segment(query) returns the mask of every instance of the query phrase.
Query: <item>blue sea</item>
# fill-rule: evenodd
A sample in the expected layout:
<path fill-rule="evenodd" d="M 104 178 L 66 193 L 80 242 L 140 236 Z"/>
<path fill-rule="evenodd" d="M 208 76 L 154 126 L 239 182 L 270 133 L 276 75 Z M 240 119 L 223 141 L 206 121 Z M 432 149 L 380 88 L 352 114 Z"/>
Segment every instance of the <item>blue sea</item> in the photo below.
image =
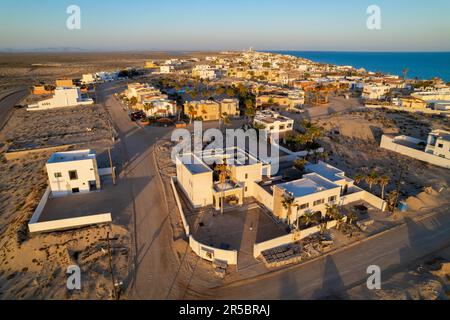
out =
<path fill-rule="evenodd" d="M 315 62 L 332 64 L 337 65 L 350 65 L 359 68 L 363 68 L 369 71 L 387 73 L 402 76 L 402 69 L 409 68 L 407 78 L 431 79 L 435 77 L 439 77 L 445 81 L 450 83 L 450 52 L 324 52 L 302 51 L 269 51 L 275 53 L 291 55 L 308 59 Z"/>

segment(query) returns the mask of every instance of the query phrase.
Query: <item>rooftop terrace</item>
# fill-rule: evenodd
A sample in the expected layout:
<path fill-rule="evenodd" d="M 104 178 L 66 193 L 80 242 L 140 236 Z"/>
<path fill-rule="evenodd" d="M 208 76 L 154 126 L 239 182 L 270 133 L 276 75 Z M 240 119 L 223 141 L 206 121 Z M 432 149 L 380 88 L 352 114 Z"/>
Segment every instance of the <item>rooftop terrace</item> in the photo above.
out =
<path fill-rule="evenodd" d="M 305 175 L 303 179 L 298 180 L 290 182 L 279 184 L 278 187 L 284 190 L 288 193 L 297 198 L 320 192 L 336 188 L 340 188 L 339 186 L 328 181 L 321 177 L 315 173 Z"/>
<path fill-rule="evenodd" d="M 316 173 L 321 176 L 333 182 L 339 181 L 345 179 L 345 173 L 341 170 L 334 167 L 323 162 L 319 162 L 318 164 L 314 164 L 310 163 L 306 165 L 306 169 L 307 171 Z"/>
<path fill-rule="evenodd" d="M 77 150 L 79 151 L 59 152 L 55 153 L 51 156 L 47 162 L 48 163 L 56 163 L 67 162 L 84 160 L 89 159 L 95 159 L 96 157 L 95 153 L 93 151 L 89 150 Z"/>

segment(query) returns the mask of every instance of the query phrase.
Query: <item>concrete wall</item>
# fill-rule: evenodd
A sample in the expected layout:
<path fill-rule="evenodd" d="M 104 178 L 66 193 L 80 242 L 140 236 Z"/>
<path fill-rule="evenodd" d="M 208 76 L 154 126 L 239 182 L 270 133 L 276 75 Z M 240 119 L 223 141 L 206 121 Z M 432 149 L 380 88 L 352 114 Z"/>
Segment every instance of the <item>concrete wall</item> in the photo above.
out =
<path fill-rule="evenodd" d="M 26 156 L 31 154 L 44 152 L 57 151 L 61 151 L 65 150 L 74 145 L 63 145 L 61 146 L 50 147 L 44 148 L 31 149 L 27 150 L 13 151 L 5 153 L 5 159 L 8 161 L 18 159 Z"/>
<path fill-rule="evenodd" d="M 192 235 L 189 238 L 189 242 L 190 246 L 195 253 L 202 258 L 209 261 L 219 260 L 227 262 L 230 265 L 237 265 L 238 257 L 238 252 L 235 250 L 227 250 L 219 249 L 204 245 L 194 239 Z"/>
<path fill-rule="evenodd" d="M 46 204 L 51 193 L 51 190 L 49 186 L 48 186 L 44 194 L 39 203 L 32 216 L 29 223 L 36 223 L 39 219 L 42 212 Z"/>
<path fill-rule="evenodd" d="M 395 138 L 384 135 L 383 134 L 380 146 L 382 148 L 396 152 L 406 156 L 408 156 L 416 159 L 422 161 L 438 166 L 446 168 L 450 168 L 450 159 L 441 158 L 432 154 L 429 154 L 425 152 L 402 145 L 395 143 Z"/>
<path fill-rule="evenodd" d="M 171 182 L 172 189 L 174 193 L 175 198 L 180 214 L 181 218 L 184 228 L 186 235 L 189 236 L 190 234 L 190 228 L 184 213 L 178 193 L 176 189 L 175 182 L 177 182 L 177 178 L 176 177 L 172 177 Z"/>
<path fill-rule="evenodd" d="M 282 246 L 288 245 L 304 239 L 321 231 L 321 226 L 315 226 L 313 227 L 296 232 L 276 238 L 263 242 L 254 245 L 254 257 L 257 258 L 261 255 L 261 252 Z M 326 228 L 329 229 L 335 228 L 337 225 L 336 219 L 331 221 L 327 222 Z"/>
<path fill-rule="evenodd" d="M 363 193 L 363 200 L 365 201 L 376 208 L 382 211 L 385 211 L 387 206 L 387 202 L 369 192 L 365 191 Z"/>
<path fill-rule="evenodd" d="M 30 233 L 37 233 L 66 230 L 83 227 L 91 225 L 106 223 L 112 223 L 111 213 L 106 213 L 104 214 L 100 214 L 81 217 L 66 219 L 57 220 L 42 222 L 36 222 L 32 223 L 31 220 L 28 225 Z"/>
<path fill-rule="evenodd" d="M 450 115 L 450 111 L 435 110 L 427 108 L 421 108 L 423 109 L 415 108 L 416 109 L 404 107 L 400 107 L 393 105 L 376 105 L 366 104 L 365 107 L 373 109 L 379 109 L 384 108 L 392 110 L 402 111 L 406 112 L 422 114 L 442 115 L 446 115 L 448 118 Z"/>
<path fill-rule="evenodd" d="M 257 183 L 252 183 L 254 184 L 253 188 L 254 192 L 254 196 L 256 200 L 265 206 L 268 210 L 273 211 L 273 195 L 267 191 Z"/>
<path fill-rule="evenodd" d="M 99 176 L 105 176 L 112 175 L 112 172 L 111 167 L 107 167 L 109 168 L 102 168 L 98 169 L 98 172 Z M 113 171 L 115 171 L 115 167 L 114 166 Z"/>
<path fill-rule="evenodd" d="M 354 186 L 353 188 L 349 189 L 349 192 L 353 192 L 342 196 L 341 195 L 341 200 L 340 204 L 343 205 L 347 205 L 347 204 L 362 200 L 364 197 L 364 190 Z"/>

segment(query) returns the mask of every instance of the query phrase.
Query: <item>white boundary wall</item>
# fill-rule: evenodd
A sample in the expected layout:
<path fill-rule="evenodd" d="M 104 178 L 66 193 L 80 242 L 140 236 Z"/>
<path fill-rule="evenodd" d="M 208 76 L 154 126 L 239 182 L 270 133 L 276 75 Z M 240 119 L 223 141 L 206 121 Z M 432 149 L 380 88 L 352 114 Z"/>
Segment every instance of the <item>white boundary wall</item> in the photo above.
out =
<path fill-rule="evenodd" d="M 175 183 L 177 180 L 177 178 L 176 177 L 172 177 L 171 180 L 171 184 L 175 198 L 180 214 L 182 220 L 186 235 L 189 236 L 190 236 L 190 228 L 188 224 L 180 201 L 178 193 L 176 189 Z"/>
<path fill-rule="evenodd" d="M 175 177 L 171 177 L 171 184 L 175 198 L 180 214 L 186 234 L 189 238 L 189 245 L 194 252 L 200 257 L 204 259 L 209 261 L 220 260 L 225 262 L 230 265 L 237 265 L 238 257 L 238 252 L 235 250 L 226 250 L 220 249 L 205 245 L 194 239 L 194 238 L 190 233 L 190 228 L 184 213 L 178 193 L 176 189 L 175 183 L 178 179 Z"/>
<path fill-rule="evenodd" d="M 365 107 L 372 109 L 379 109 L 383 108 L 393 110 L 406 112 L 422 114 L 423 114 L 444 115 L 448 117 L 450 117 L 450 113 L 447 111 L 428 109 L 430 108 L 416 108 L 418 109 L 412 108 L 402 107 L 391 105 L 376 105 L 366 104 Z"/>
<path fill-rule="evenodd" d="M 111 223 L 112 221 L 111 213 L 99 214 L 73 218 L 39 222 L 40 217 L 45 206 L 48 200 L 51 193 L 50 187 L 48 186 L 36 209 L 31 218 L 28 224 L 29 232 L 33 234 L 34 233 L 39 233 L 63 230 L 82 227 L 97 224 L 107 223 Z"/>
<path fill-rule="evenodd" d="M 397 139 L 410 141 L 411 137 L 400 136 L 395 138 L 384 135 L 383 134 L 381 142 L 380 147 L 395 152 L 399 153 L 403 155 L 411 157 L 421 161 L 426 162 L 438 166 L 446 168 L 450 168 L 450 159 L 442 158 L 433 154 L 431 154 L 412 148 L 399 144 L 394 141 Z"/>
<path fill-rule="evenodd" d="M 46 189 L 46 190 L 40 201 L 31 218 L 29 222 L 29 225 L 38 221 L 43 210 L 46 204 L 51 193 L 51 189 L 48 185 Z"/>
<path fill-rule="evenodd" d="M 254 245 L 254 258 L 258 258 L 261 254 L 261 252 L 296 242 L 306 238 L 321 231 L 320 225 L 313 227 L 296 232 L 276 238 L 263 242 Z M 329 229 L 333 228 L 337 226 L 337 220 L 333 220 L 328 222 L 326 228 Z"/>
<path fill-rule="evenodd" d="M 104 214 L 100 214 L 74 218 L 65 219 L 43 222 L 29 223 L 29 229 L 30 233 L 35 233 L 57 231 L 66 230 L 76 228 L 92 225 L 112 222 L 111 213 L 106 213 Z"/>
<path fill-rule="evenodd" d="M 226 262 L 230 265 L 237 265 L 238 257 L 238 251 L 234 250 L 228 250 L 218 249 L 213 247 L 207 246 L 195 240 L 192 234 L 189 238 L 189 244 L 193 251 L 199 256 L 204 259 L 209 261 L 220 260 Z"/>

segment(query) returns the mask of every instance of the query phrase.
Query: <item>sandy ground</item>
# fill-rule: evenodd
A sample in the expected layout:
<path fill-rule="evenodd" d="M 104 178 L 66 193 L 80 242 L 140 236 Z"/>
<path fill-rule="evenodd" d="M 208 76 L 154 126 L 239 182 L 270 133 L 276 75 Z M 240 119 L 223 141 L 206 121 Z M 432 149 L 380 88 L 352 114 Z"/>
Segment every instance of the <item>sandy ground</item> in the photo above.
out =
<path fill-rule="evenodd" d="M 26 149 L 30 149 L 53 146 L 90 142 L 107 138 L 109 135 L 109 129 L 106 115 L 104 110 L 98 105 L 91 106 L 82 106 L 78 107 L 62 108 L 55 110 L 33 111 L 28 111 L 25 109 L 18 109 L 14 110 L 14 114 L 0 134 L 0 141 L 6 142 L 8 150 L 12 151 Z"/>
<path fill-rule="evenodd" d="M 349 298 L 356 300 L 368 299 L 379 300 L 450 300 L 450 248 L 446 248 L 410 265 L 406 270 L 400 270 L 387 275 L 382 273 L 382 281 L 380 290 L 369 290 L 365 283 L 348 291 Z"/>
<path fill-rule="evenodd" d="M 366 112 L 353 112 L 324 118 L 315 121 L 326 130 L 326 136 L 322 142 L 330 156 L 329 162 L 346 172 L 348 176 L 353 178 L 360 172 L 369 172 L 374 170 L 380 175 L 388 175 L 391 179 L 390 184 L 386 187 L 385 194 L 396 189 L 402 167 L 406 168 L 401 188 L 401 200 L 407 201 L 410 211 L 420 211 L 421 208 L 441 205 L 443 200 L 450 201 L 450 194 L 447 189 L 450 184 L 450 172 L 446 169 L 434 166 L 379 148 L 382 134 L 391 133 L 405 134 L 424 139 L 431 130 L 440 128 L 449 130 L 449 120 L 418 117 L 407 113 L 375 111 Z M 381 197 L 381 190 L 380 186 L 374 186 L 371 191 Z M 369 186 L 363 181 L 359 185 L 369 191 Z M 440 192 L 425 192 L 428 187 Z"/>
<path fill-rule="evenodd" d="M 28 112 L 23 109 L 15 110 L 9 122 L 0 133 L 2 143 L 0 151 L 0 171 L 6 173 L 0 175 L 0 299 L 110 299 L 112 289 L 106 238 L 108 230 L 111 238 L 118 238 L 112 242 L 113 250 L 114 272 L 118 278 L 125 279 L 128 273 L 130 237 L 125 227 L 116 225 L 91 227 L 73 231 L 29 236 L 27 224 L 45 190 L 47 183 L 45 164 L 51 153 L 47 152 L 36 153 L 13 161 L 6 161 L 4 154 L 8 148 L 30 148 L 54 146 L 64 144 L 76 144 L 71 148 L 92 148 L 99 154 L 99 168 L 109 165 L 104 151 L 108 144 L 109 130 L 106 123 L 105 111 L 99 106 L 89 106 L 38 112 Z M 82 271 L 82 291 L 69 291 L 66 287 L 66 271 L 68 266 L 78 264 Z"/>
<path fill-rule="evenodd" d="M 5 90 L 19 86 L 31 86 L 41 81 L 53 83 L 55 79 L 71 77 L 74 78 L 81 78 L 82 74 L 103 71 L 114 71 L 129 67 L 138 67 L 142 68 L 148 60 L 152 59 L 157 60 L 163 60 L 171 58 L 203 57 L 214 53 L 208 52 L 137 52 L 107 53 L 104 52 L 100 53 L 0 53 L 0 91 Z"/>

